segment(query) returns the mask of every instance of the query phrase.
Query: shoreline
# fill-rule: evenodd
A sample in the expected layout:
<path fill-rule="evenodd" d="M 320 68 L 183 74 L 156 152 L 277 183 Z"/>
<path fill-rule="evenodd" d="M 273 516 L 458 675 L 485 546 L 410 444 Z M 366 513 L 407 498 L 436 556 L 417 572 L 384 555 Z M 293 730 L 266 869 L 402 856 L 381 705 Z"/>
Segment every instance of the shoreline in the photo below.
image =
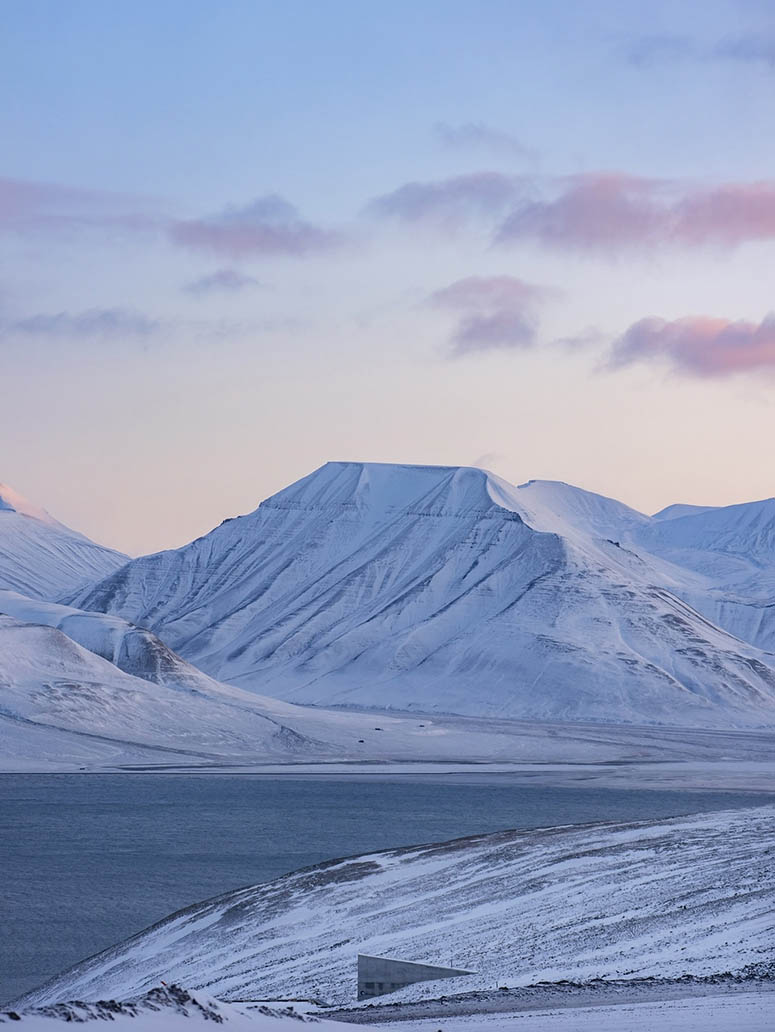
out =
<path fill-rule="evenodd" d="M 685 760 L 661 759 L 613 760 L 597 762 L 571 761 L 566 763 L 530 761 L 515 763 L 476 761 L 353 761 L 236 764 L 136 764 L 98 767 L 16 768 L 0 770 L 0 777 L 83 775 L 116 776 L 124 775 L 225 776 L 302 779 L 421 779 L 440 778 L 452 780 L 494 778 L 520 786 L 666 791 L 752 793 L 766 797 L 775 795 L 775 759 L 770 760 Z"/>

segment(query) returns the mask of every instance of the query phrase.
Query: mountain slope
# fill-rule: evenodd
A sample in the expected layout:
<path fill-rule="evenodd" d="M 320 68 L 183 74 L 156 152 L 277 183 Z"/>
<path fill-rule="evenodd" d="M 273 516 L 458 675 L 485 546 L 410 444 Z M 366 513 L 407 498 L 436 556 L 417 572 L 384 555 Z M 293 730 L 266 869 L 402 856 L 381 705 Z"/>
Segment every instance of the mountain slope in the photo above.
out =
<path fill-rule="evenodd" d="M 8 486 L 0 483 L 0 588 L 10 589 L 32 597 L 53 599 L 85 583 L 104 577 L 125 563 L 129 557 L 99 545 L 55 520 L 46 511 L 35 506 Z"/>
<path fill-rule="evenodd" d="M 229 521 L 184 548 L 137 559 L 73 598 L 79 607 L 116 614 L 155 633 L 182 656 L 220 680 L 301 703 L 386 707 L 534 719 L 585 719 L 723 726 L 762 726 L 775 724 L 775 676 L 770 657 L 713 625 L 679 597 L 690 581 L 693 591 L 702 579 L 664 557 L 627 546 L 651 527 L 650 519 L 616 502 L 561 484 L 534 481 L 518 489 L 480 469 L 330 463 L 265 501 L 253 514 Z"/>
<path fill-rule="evenodd" d="M 753 760 L 767 755 L 768 744 L 733 735 L 666 733 L 640 728 L 549 725 L 381 714 L 377 727 L 371 713 L 303 707 L 220 684 L 178 657 L 150 631 L 138 628 L 117 617 L 31 599 L 9 591 L 0 591 L 0 770 L 94 768 L 159 765 L 193 766 L 346 761 L 504 762 L 585 763 L 585 777 L 592 776 L 588 764 L 652 758 L 663 761 L 716 760 L 721 755 Z"/>
<path fill-rule="evenodd" d="M 637 530 L 633 537 L 634 544 L 694 574 L 694 580 L 688 579 L 681 595 L 706 616 L 742 639 L 769 651 L 775 651 L 775 498 L 718 508 L 674 506 Z"/>
<path fill-rule="evenodd" d="M 775 808 L 769 806 L 639 823 L 591 825 L 494 834 L 331 861 L 266 883 L 232 892 L 180 911 L 136 936 L 66 971 L 19 1001 L 20 1007 L 143 992 L 165 979 L 232 1000 L 321 997 L 332 1003 L 352 1003 L 356 995 L 356 959 L 358 952 L 465 968 L 477 974 L 448 983 L 413 987 L 403 993 L 429 995 L 548 981 L 731 974 L 772 959 L 772 924 L 775 913 Z"/>
<path fill-rule="evenodd" d="M 196 670 L 189 678 L 152 681 L 128 674 L 81 646 L 55 627 L 20 622 L 7 616 L 0 616 L 0 748 L 4 769 L 25 765 L 22 761 L 33 758 L 41 768 L 52 762 L 61 766 L 77 761 L 101 764 L 186 759 L 190 762 L 250 756 L 281 760 L 316 752 L 325 754 L 325 749 L 284 726 L 281 722 L 262 715 L 254 697 L 215 683 Z"/>

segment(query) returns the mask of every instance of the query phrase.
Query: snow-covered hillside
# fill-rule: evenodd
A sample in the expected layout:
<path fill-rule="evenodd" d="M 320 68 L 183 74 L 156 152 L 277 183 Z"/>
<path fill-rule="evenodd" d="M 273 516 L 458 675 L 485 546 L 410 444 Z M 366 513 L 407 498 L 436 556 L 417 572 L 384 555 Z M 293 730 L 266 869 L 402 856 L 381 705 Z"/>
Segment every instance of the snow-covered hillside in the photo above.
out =
<path fill-rule="evenodd" d="M 314 743 L 260 712 L 260 701 L 238 689 L 220 685 L 180 661 L 179 678 L 165 661 L 166 647 L 160 645 L 162 674 L 153 680 L 125 673 L 107 660 L 90 652 L 55 627 L 20 622 L 0 615 L 0 752 L 3 770 L 30 765 L 43 769 L 50 762 L 63 767 L 75 761 L 96 764 L 187 759 L 191 762 L 249 756 L 283 760 L 315 753 Z"/>
<path fill-rule="evenodd" d="M 775 497 L 762 501 L 717 508 L 687 510 L 691 507 L 672 507 L 675 513 L 668 519 L 663 513 L 636 532 L 632 539 L 637 547 L 667 560 L 696 577 L 685 576 L 679 590 L 684 598 L 707 617 L 742 639 L 771 652 L 775 652 Z"/>
<path fill-rule="evenodd" d="M 18 593 L 0 590 L 0 770 L 99 769 L 132 766 L 189 766 L 362 762 L 529 763 L 582 764 L 585 779 L 604 776 L 609 762 L 661 760 L 660 777 L 676 778 L 665 763 L 681 763 L 681 783 L 691 776 L 708 777 L 708 761 L 713 765 L 712 781 L 729 779 L 728 764 L 716 762 L 720 756 L 752 763 L 766 780 L 771 738 L 700 732 L 686 733 L 595 725 L 549 726 L 508 721 L 380 714 L 303 707 L 218 683 L 177 656 L 150 631 L 134 627 L 118 617 L 26 598 Z M 698 765 L 693 776 L 686 768 L 687 759 Z M 593 773 L 590 762 L 602 765 Z"/>
<path fill-rule="evenodd" d="M 44 510 L 34 505 L 5 484 L 0 483 L 0 588 L 11 589 L 33 597 L 53 599 L 85 583 L 108 575 L 126 562 L 128 557 L 98 544 L 58 522 Z"/>
<path fill-rule="evenodd" d="M 226 999 L 322 998 L 332 1003 L 351 1003 L 356 997 L 356 955 L 389 956 L 477 972 L 443 985 L 425 983 L 400 992 L 413 997 L 546 981 L 710 975 L 772 962 L 775 909 L 775 807 L 767 807 L 629 824 L 602 824 L 522 832 L 512 831 L 330 862 L 193 906 L 66 972 L 23 998 L 24 1006 L 141 993 L 165 979 Z"/>
<path fill-rule="evenodd" d="M 517 488 L 480 469 L 330 463 L 267 500 L 252 514 L 229 521 L 184 548 L 138 559 L 72 598 L 75 606 L 118 615 L 153 631 L 181 655 L 217 679 L 299 703 L 383 707 L 527 719 L 610 720 L 702 726 L 770 726 L 775 724 L 775 657 L 740 640 L 698 613 L 697 597 L 709 602 L 707 570 L 677 564 L 676 549 L 656 534 L 685 519 L 709 519 L 717 510 L 656 521 L 612 500 L 561 484 L 534 481 Z"/>

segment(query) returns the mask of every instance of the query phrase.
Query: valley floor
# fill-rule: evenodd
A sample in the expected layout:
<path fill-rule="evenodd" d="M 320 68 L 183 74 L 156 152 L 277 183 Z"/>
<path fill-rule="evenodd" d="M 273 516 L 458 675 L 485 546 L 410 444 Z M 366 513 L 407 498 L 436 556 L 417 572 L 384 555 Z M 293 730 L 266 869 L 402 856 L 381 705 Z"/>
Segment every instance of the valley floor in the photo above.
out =
<path fill-rule="evenodd" d="M 267 715 L 311 743 L 281 758 L 243 752 L 228 756 L 192 750 L 166 749 L 14 719 L 0 711 L 0 773 L 106 772 L 209 773 L 344 775 L 442 775 L 503 772 L 532 785 L 700 789 L 772 792 L 775 785 L 775 731 L 723 731 L 622 724 L 518 721 L 390 711 L 324 710 L 263 699 Z"/>

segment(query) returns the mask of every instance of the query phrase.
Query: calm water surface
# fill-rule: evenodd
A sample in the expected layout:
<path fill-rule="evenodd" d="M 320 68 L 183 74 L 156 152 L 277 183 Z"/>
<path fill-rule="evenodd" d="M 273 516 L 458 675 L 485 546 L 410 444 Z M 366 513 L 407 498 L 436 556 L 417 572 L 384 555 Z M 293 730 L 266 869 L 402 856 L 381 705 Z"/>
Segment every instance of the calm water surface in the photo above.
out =
<path fill-rule="evenodd" d="M 761 794 L 562 788 L 531 786 L 497 774 L 326 777 L 223 775 L 7 775 L 0 775 L 0 1002 L 9 1000 L 71 964 L 137 932 L 179 908 L 238 887 L 263 881 L 322 860 L 385 848 L 518 827 L 528 828 L 609 819 L 644 819 L 757 804 L 767 801 Z"/>

